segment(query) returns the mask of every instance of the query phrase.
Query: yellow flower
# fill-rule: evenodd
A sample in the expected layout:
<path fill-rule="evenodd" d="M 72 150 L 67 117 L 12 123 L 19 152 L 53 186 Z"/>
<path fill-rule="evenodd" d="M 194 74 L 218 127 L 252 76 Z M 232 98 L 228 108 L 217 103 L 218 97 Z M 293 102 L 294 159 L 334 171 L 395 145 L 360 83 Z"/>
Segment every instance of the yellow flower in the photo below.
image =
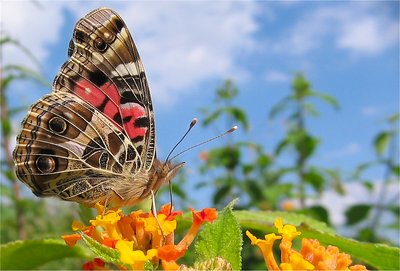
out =
<path fill-rule="evenodd" d="M 112 211 L 114 210 L 109 210 L 105 215 L 99 214 L 97 215 L 95 220 L 90 220 L 90 223 L 94 226 L 99 226 L 103 227 L 106 231 L 108 235 L 109 238 L 113 239 L 118 240 L 122 238 L 121 234 L 117 226 L 117 222 L 121 219 L 122 214 L 122 210 Z"/>
<path fill-rule="evenodd" d="M 289 262 L 285 263 L 286 262 L 281 263 L 280 266 L 281 270 L 313 270 L 316 268 L 311 263 L 304 259 L 302 255 L 298 253 L 292 253 L 289 257 Z"/>
<path fill-rule="evenodd" d="M 134 242 L 132 241 L 128 241 L 120 240 L 116 243 L 115 247 L 120 253 L 120 260 L 126 264 L 129 264 L 133 266 L 133 269 L 143 269 L 144 267 L 145 262 L 149 260 L 153 260 L 153 258 L 157 257 L 157 250 L 155 249 L 149 249 L 146 253 L 146 255 L 143 251 L 139 250 L 133 250 L 133 246 Z"/>
<path fill-rule="evenodd" d="M 289 240 L 293 240 L 293 239 L 301 234 L 301 232 L 298 232 L 295 226 L 289 224 L 285 225 L 283 225 L 283 221 L 282 218 L 277 218 L 274 224 L 277 229 L 278 229 L 278 233 L 280 233 L 281 234 L 283 239 Z"/>
<path fill-rule="evenodd" d="M 265 262 L 268 267 L 268 269 L 273 270 L 277 270 L 279 269 L 276 261 L 275 260 L 272 249 L 274 244 L 275 240 L 281 239 L 281 236 L 278 236 L 273 233 L 271 234 L 265 235 L 265 240 L 257 238 L 248 231 L 246 231 L 246 235 L 248 236 L 251 241 L 252 246 L 253 245 L 257 245 L 261 250 L 263 254 Z"/>
<path fill-rule="evenodd" d="M 300 253 L 292 248 L 292 240 L 301 234 L 294 225 L 284 225 L 282 218 L 277 218 L 274 224 L 278 231 L 279 235 L 269 234 L 265 236 L 265 240 L 257 238 L 248 231 L 246 233 L 251 241 L 252 245 L 256 245 L 260 248 L 267 266 L 268 270 L 363 270 L 367 270 L 365 266 L 359 265 L 350 266 L 352 261 L 350 255 L 340 252 L 338 248 L 333 246 L 324 247 L 316 240 L 303 238 Z M 281 251 L 281 263 L 278 265 L 273 253 L 273 244 L 277 239 L 282 239 L 279 246 Z"/>
<path fill-rule="evenodd" d="M 158 214 L 156 220 L 156 218 L 152 216 L 147 218 L 143 218 L 145 231 L 160 235 L 160 237 L 163 233 L 165 236 L 170 234 L 175 231 L 177 225 L 176 220 L 166 220 L 166 215 L 162 214 Z"/>
<path fill-rule="evenodd" d="M 143 270 L 147 261 L 157 265 L 161 259 L 162 266 L 171 270 L 177 270 L 179 266 L 176 262 L 179 258 L 183 256 L 194 239 L 201 225 L 206 222 L 212 222 L 217 216 L 216 210 L 211 208 L 205 209 L 199 212 L 192 210 L 193 218 L 193 222 L 189 231 L 177 246 L 174 243 L 174 232 L 177 226 L 176 217 L 183 212 L 173 210 L 172 206 L 168 205 L 163 206 L 155 218 L 152 212 L 135 211 L 125 216 L 120 209 L 111 209 L 106 212 L 104 207 L 97 203 L 96 208 L 98 213 L 95 219 L 89 221 L 91 225 L 87 226 L 80 222 L 74 221 L 72 225 L 73 230 L 81 232 L 62 236 L 66 243 L 71 247 L 75 245 L 78 240 L 82 239 L 82 235 L 86 235 L 91 237 L 103 245 L 118 250 L 120 256 L 120 260 L 125 266 L 116 266 L 122 269 Z M 99 259 L 85 263 L 84 267 L 86 270 L 91 269 L 105 269 L 105 263 Z"/>

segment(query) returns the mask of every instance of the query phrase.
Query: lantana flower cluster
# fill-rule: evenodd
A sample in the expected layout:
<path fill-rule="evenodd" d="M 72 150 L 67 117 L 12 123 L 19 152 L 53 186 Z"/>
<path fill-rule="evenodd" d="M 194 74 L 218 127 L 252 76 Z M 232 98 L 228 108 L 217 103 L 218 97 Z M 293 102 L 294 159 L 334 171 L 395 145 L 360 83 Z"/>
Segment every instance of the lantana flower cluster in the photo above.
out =
<path fill-rule="evenodd" d="M 367 270 L 365 266 L 361 265 L 355 265 L 351 266 L 352 261 L 351 256 L 345 253 L 341 253 L 337 247 L 333 246 L 329 246 L 326 248 L 320 244 L 318 240 L 303 238 L 301 250 L 297 251 L 292 248 L 292 241 L 301 234 L 294 225 L 284 225 L 282 218 L 277 218 L 274 224 L 278 231 L 278 234 L 273 233 L 265 235 L 265 239 L 258 239 L 247 230 L 246 233 L 252 244 L 258 246 L 262 253 L 268 270 L 353 270 Z M 279 265 L 274 256 L 273 247 L 276 240 L 280 240 L 281 260 Z"/>
<path fill-rule="evenodd" d="M 157 219 L 151 212 L 135 211 L 125 216 L 121 209 L 112 209 L 105 211 L 104 206 L 96 204 L 97 214 L 95 219 L 90 221 L 90 225 L 85 225 L 75 220 L 72 225 L 73 230 L 79 233 L 61 236 L 67 244 L 72 247 L 85 235 L 92 238 L 103 245 L 119 251 L 121 266 L 116 266 L 122 270 L 129 268 L 133 270 L 144 270 L 146 262 L 150 262 L 156 266 L 161 261 L 163 270 L 177 270 L 179 266 L 176 261 L 184 255 L 188 248 L 195 238 L 202 224 L 206 222 L 213 222 L 217 217 L 216 209 L 212 208 L 206 208 L 201 211 L 195 211 L 191 209 L 193 217 L 193 221 L 189 230 L 182 240 L 177 244 L 174 243 L 174 234 L 177 224 L 176 217 L 183 213 L 179 211 L 174 211 L 171 205 L 164 205 L 157 214 Z M 101 258 L 96 258 L 83 265 L 83 270 L 105 270 L 105 263 Z"/>

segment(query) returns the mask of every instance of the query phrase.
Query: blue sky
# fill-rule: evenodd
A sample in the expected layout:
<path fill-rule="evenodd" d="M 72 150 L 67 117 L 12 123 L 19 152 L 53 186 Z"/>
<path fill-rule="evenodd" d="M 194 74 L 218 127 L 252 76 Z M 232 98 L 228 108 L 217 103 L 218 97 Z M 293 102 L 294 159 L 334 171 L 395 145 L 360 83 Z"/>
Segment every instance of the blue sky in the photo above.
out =
<path fill-rule="evenodd" d="M 302 71 L 311 82 L 315 90 L 325 92 L 335 97 L 341 105 L 341 109 L 336 111 L 326 105 L 317 103 L 321 116 L 310 121 L 308 125 L 313 134 L 323 139 L 321 146 L 313 162 L 318 165 L 334 168 L 349 172 L 358 164 L 373 159 L 372 140 L 376 133 L 385 128 L 384 119 L 399 111 L 399 1 L 393 1 L 287 1 L 187 2 L 177 1 L 139 2 L 117 1 L 108 2 L 56 1 L 38 1 L 39 5 L 26 1 L 2 1 L 1 21 L 2 31 L 29 47 L 40 62 L 40 69 L 51 82 L 67 57 L 67 49 L 75 22 L 92 9 L 102 6 L 113 8 L 122 16 L 133 35 L 147 73 L 155 107 L 157 125 L 158 155 L 164 158 L 173 145 L 180 137 L 193 117 L 200 117 L 199 108 L 213 104 L 214 90 L 227 78 L 234 79 L 241 92 L 235 103 L 248 113 L 251 126 L 249 133 L 238 132 L 232 136 L 233 140 L 246 140 L 262 143 L 270 153 L 286 130 L 282 118 L 272 122 L 266 118 L 270 108 L 289 93 L 291 80 L 295 72 Z M 11 101 L 12 105 L 29 105 L 50 90 L 33 84 L 24 83 L 14 85 Z M 217 131 L 223 131 L 226 127 L 221 123 L 221 127 L 205 130 L 197 127 L 181 147 L 189 146 L 215 135 Z M 3 64 L 18 63 L 36 67 L 26 56 L 7 46 L 3 51 Z M 197 153 L 222 143 L 216 141 L 183 155 L 188 167 L 199 165 Z M 371 179 L 379 180 L 383 174 L 380 170 L 368 172 Z M 20 119 L 17 119 L 14 128 L 17 134 Z M 207 196 L 204 192 L 197 195 L 199 199 Z M 201 179 L 194 174 L 194 182 Z"/>

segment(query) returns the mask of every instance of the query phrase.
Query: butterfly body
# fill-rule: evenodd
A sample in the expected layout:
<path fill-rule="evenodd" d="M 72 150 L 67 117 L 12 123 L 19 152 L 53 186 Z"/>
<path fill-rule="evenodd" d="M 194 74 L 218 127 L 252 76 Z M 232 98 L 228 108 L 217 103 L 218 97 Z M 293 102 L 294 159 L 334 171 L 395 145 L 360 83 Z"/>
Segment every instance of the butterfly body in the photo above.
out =
<path fill-rule="evenodd" d="M 113 10 L 102 8 L 92 11 L 76 24 L 68 52 L 69 58 L 62 67 L 53 84 L 53 91 L 31 106 L 29 113 L 22 123 L 22 131 L 18 137 L 14 155 L 17 177 L 31 188 L 37 196 L 56 196 L 62 199 L 82 203 L 91 207 L 97 202 L 112 202 L 118 205 L 132 205 L 147 197 L 164 183 L 169 182 L 184 164 L 173 165 L 169 162 L 163 163 L 156 158 L 154 113 L 144 68 L 132 38 L 124 22 Z"/>

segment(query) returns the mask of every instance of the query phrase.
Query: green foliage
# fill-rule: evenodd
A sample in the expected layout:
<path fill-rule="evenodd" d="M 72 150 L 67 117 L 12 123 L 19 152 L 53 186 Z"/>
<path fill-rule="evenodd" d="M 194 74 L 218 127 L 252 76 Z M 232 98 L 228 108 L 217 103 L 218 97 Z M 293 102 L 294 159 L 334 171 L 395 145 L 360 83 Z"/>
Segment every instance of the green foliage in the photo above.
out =
<path fill-rule="evenodd" d="M 240 227 L 232 211 L 233 205 L 233 201 L 220 213 L 218 219 L 211 223 L 206 225 L 201 233 L 199 234 L 198 239 L 195 244 L 195 249 L 198 256 L 197 262 L 202 262 L 213 258 L 220 257 L 228 261 L 234 270 L 241 270 L 241 251 L 243 242 Z"/>
<path fill-rule="evenodd" d="M 286 223 L 296 225 L 304 237 L 318 239 L 322 244 L 333 245 L 378 269 L 399 269 L 399 249 L 379 244 L 364 243 L 338 236 L 330 226 L 329 214 L 323 206 L 306 204 L 306 199 L 312 197 L 316 200 L 328 187 L 344 196 L 343 179 L 338 169 L 323 168 L 310 164 L 322 141 L 308 130 L 307 124 L 309 117 L 320 116 L 314 101 L 318 100 L 338 110 L 339 105 L 335 98 L 325 93 L 317 92 L 303 74 L 297 74 L 293 79 L 290 93 L 270 109 L 269 116 L 271 120 L 283 115 L 288 128 L 285 135 L 273 146 L 273 152 L 266 151 L 261 144 L 250 141 L 233 143 L 230 139 L 226 145 L 211 150 L 205 154 L 200 172 L 203 176 L 212 176 L 198 186 L 214 184 L 213 202 L 216 206 L 222 207 L 233 198 L 241 197 L 239 209 L 277 210 L 288 199 L 300 202 L 300 208 L 292 212 L 238 211 L 232 213 L 232 203 L 222 211 L 218 220 L 206 226 L 195 246 L 198 256 L 195 267 L 214 266 L 224 258 L 235 271 L 241 268 L 242 239 L 237 219 L 243 227 L 268 233 L 275 231 L 273 223 L 277 216 L 283 217 Z M 47 239 L 69 231 L 71 221 L 78 214 L 65 203 L 59 205 L 51 201 L 39 201 L 21 196 L 19 183 L 14 174 L 9 144 L 15 116 L 27 107 L 9 108 L 8 99 L 13 83 L 22 80 L 30 80 L 50 88 L 49 84 L 37 70 L 11 64 L 1 67 L 1 144 L 5 154 L 1 166 L 0 171 L 7 181 L 1 184 L 1 242 L 6 244 L 0 246 L 0 259 L 1 269 L 33 269 L 68 258 L 92 259 L 93 253 L 108 262 L 120 264 L 118 252 L 98 243 L 90 237 L 82 236 L 86 246 L 67 247 L 62 240 Z M 400 169 L 396 144 L 400 114 L 396 113 L 387 119 L 388 128 L 376 133 L 372 146 L 376 155 L 376 160 L 360 163 L 350 178 L 361 182 L 371 191 L 375 189 L 376 183 L 363 179 L 364 172 L 373 167 L 380 167 L 385 170 L 383 186 L 378 203 L 352 205 L 346 211 L 347 225 L 354 228 L 359 224 L 368 225 L 358 231 L 357 239 L 374 242 L 380 240 L 376 230 L 379 226 L 398 230 L 400 213 L 397 201 L 385 201 L 387 185 L 398 181 Z M 250 123 L 245 110 L 235 103 L 239 90 L 232 80 L 226 80 L 216 91 L 215 101 L 210 108 L 203 108 L 203 126 L 208 127 L 222 121 L 227 129 L 238 124 L 246 134 L 249 129 Z M 5 36 L 0 39 L 0 46 L 14 46 L 39 66 L 37 61 L 31 52 L 17 41 Z M 81 207 L 79 215 L 85 222 L 93 217 L 93 210 Z M 391 214 L 396 220 L 390 225 L 380 225 L 383 212 Z M 289 166 L 280 166 L 280 160 L 287 151 L 293 159 Z M 180 199 L 189 199 L 175 181 L 173 189 Z M 243 262 L 255 259 L 254 253 L 243 251 Z M 22 238 L 42 239 L 10 242 Z M 181 174 L 179 181 L 185 181 Z"/>
<path fill-rule="evenodd" d="M 62 239 L 44 239 L 42 240 L 38 240 L 16 241 L 0 246 L 0 270 L 31 270 L 39 267 L 46 263 L 53 261 L 59 261 L 66 258 L 81 258 L 88 259 L 94 256 L 84 246 L 76 246 L 73 248 L 67 247 Z M 58 266 L 62 269 L 63 269 L 63 266 Z"/>
<path fill-rule="evenodd" d="M 390 140 L 391 134 L 388 132 L 381 132 L 375 137 L 374 144 L 376 154 L 380 156 L 384 154 L 388 147 Z"/>
<path fill-rule="evenodd" d="M 240 107 L 234 106 L 231 104 L 233 100 L 238 94 L 238 89 L 231 80 L 226 80 L 223 85 L 216 90 L 216 96 L 215 100 L 217 108 L 210 112 L 209 108 L 203 108 L 202 111 L 205 115 L 203 123 L 204 126 L 208 126 L 217 120 L 224 115 L 226 116 L 229 121 L 234 120 L 234 122 L 238 124 L 246 130 L 250 129 L 248 121 L 246 114 Z M 231 125 L 229 128 L 233 126 Z"/>
<path fill-rule="evenodd" d="M 85 235 L 86 234 L 81 234 L 81 236 L 87 247 L 98 257 L 104 260 L 105 262 L 112 263 L 119 265 L 120 265 L 124 264 L 120 261 L 120 254 L 118 250 L 105 246 L 100 243 L 89 236 Z"/>
<path fill-rule="evenodd" d="M 359 204 L 351 206 L 349 209 L 347 209 L 345 213 L 346 219 L 346 224 L 349 225 L 353 225 L 358 223 L 366 219 L 372 207 L 370 204 Z"/>

